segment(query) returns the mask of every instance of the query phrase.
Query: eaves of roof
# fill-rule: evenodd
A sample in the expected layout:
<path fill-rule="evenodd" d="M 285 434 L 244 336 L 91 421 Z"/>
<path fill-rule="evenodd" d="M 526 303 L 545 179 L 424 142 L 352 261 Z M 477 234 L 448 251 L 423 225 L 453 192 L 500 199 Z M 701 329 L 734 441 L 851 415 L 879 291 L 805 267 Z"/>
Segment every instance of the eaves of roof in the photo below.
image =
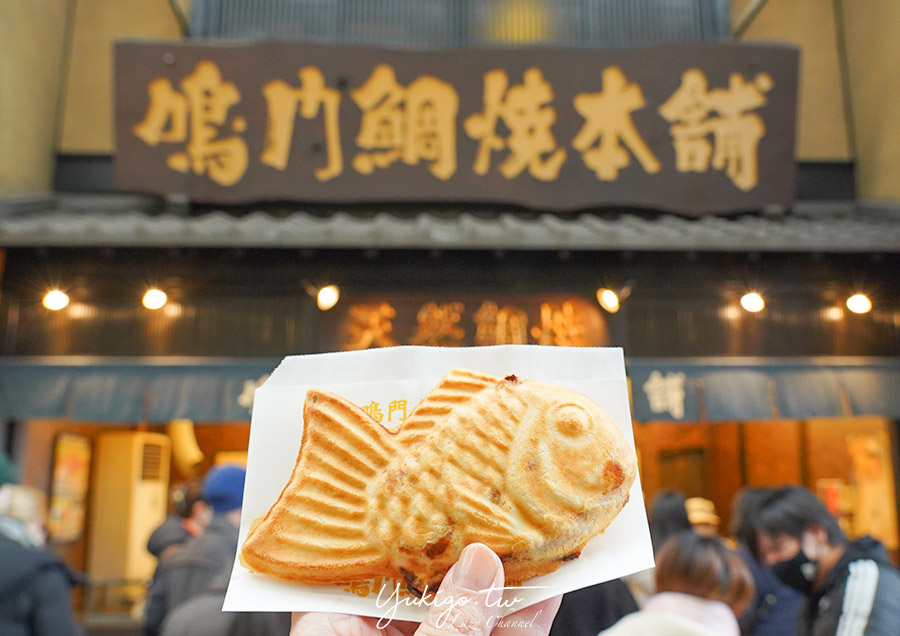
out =
<path fill-rule="evenodd" d="M 237 214 L 222 209 L 197 213 L 153 212 L 143 198 L 117 195 L 66 195 L 37 200 L 0 199 L 0 246 L 121 247 L 264 247 L 293 248 L 555 249 L 574 250 L 888 252 L 900 252 L 900 205 L 859 202 L 798 202 L 789 213 L 776 215 L 753 214 L 725 217 L 711 215 L 695 219 L 668 214 L 643 214 L 636 212 L 566 215 L 532 212 L 431 209 L 422 205 L 414 214 L 407 208 L 350 208 L 327 211 L 305 209 L 301 206 L 274 214 L 262 209 Z"/>

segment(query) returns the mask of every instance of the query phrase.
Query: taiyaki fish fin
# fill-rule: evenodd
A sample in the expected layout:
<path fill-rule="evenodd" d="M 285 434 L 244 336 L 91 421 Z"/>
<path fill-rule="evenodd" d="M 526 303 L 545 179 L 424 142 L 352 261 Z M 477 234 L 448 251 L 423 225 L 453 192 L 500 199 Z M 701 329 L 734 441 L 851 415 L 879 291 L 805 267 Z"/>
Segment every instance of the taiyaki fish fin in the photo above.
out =
<path fill-rule="evenodd" d="M 495 376 L 459 368 L 455 368 L 445 375 L 434 389 L 419 402 L 403 423 L 398 436 L 398 442 L 404 446 L 411 446 L 418 442 L 434 428 L 436 424 L 448 416 L 459 403 L 473 400 L 483 392 L 493 389 L 502 379 Z"/>
<path fill-rule="evenodd" d="M 393 435 L 367 413 L 340 396 L 313 389 L 308 392 L 304 409 L 304 426 L 299 457 L 290 480 L 268 513 L 254 522 L 241 551 L 241 561 L 249 570 L 307 582 L 343 580 L 350 581 L 377 576 L 387 561 L 381 547 L 372 540 L 368 527 L 368 508 L 371 497 L 367 490 L 377 472 L 385 466 L 394 453 Z"/>

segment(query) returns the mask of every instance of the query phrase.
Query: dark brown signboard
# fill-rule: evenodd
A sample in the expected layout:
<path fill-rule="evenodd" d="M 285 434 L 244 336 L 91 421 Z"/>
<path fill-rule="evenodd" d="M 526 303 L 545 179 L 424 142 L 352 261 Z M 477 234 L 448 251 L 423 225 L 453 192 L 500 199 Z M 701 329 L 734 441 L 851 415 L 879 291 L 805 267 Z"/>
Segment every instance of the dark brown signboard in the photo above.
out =
<path fill-rule="evenodd" d="M 751 210 L 791 204 L 794 190 L 794 145 L 798 52 L 789 46 L 692 43 L 636 49 L 484 49 L 412 50 L 285 43 L 191 45 L 136 42 L 116 46 L 117 184 L 121 190 L 184 194 L 196 201 L 226 203 L 277 200 L 312 202 L 496 202 L 560 211 L 612 206 L 648 207 L 690 214 Z"/>

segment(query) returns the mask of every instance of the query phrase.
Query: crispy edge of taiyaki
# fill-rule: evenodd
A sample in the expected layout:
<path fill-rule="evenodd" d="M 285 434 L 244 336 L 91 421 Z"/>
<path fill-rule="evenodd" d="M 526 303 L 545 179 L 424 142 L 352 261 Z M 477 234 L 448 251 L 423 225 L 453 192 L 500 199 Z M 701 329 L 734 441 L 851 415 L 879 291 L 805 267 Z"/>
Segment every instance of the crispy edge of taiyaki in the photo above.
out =
<path fill-rule="evenodd" d="M 251 572 L 267 574 L 277 578 L 306 583 L 324 584 L 354 581 L 386 574 L 390 569 L 387 557 L 372 541 L 366 526 L 367 503 L 365 490 L 361 495 L 359 486 L 387 464 L 394 451 L 391 433 L 368 414 L 340 396 L 312 388 L 307 394 L 304 406 L 304 423 L 299 454 L 291 476 L 278 498 L 266 514 L 253 521 L 239 554 L 240 563 Z M 315 454 L 317 448 L 340 449 L 333 439 L 354 440 L 350 446 L 360 455 L 341 469 L 329 464 L 332 459 Z"/>

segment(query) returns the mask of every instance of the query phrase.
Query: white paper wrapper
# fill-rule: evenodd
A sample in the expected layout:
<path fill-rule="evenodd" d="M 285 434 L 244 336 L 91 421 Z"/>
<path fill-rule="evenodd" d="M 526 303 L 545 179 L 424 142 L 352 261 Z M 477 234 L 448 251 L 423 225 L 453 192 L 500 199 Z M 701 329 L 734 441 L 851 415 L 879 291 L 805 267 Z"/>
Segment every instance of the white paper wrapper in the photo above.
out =
<path fill-rule="evenodd" d="M 599 404 L 620 428 L 630 445 L 634 444 L 622 349 L 610 348 L 577 348 L 510 345 L 506 346 L 461 348 L 399 347 L 360 351 L 286 357 L 264 385 L 256 391 L 252 417 L 239 546 L 243 544 L 251 520 L 266 513 L 278 497 L 290 477 L 298 455 L 302 428 L 302 411 L 307 390 L 314 387 L 334 392 L 363 407 L 376 403 L 383 416 L 382 423 L 389 427 L 400 427 L 404 399 L 407 413 L 455 366 L 504 377 L 513 374 L 522 379 L 538 379 L 583 393 Z M 555 595 L 567 592 L 654 567 L 653 555 L 639 477 L 632 487 L 629 502 L 605 532 L 590 541 L 577 559 L 563 564 L 556 572 L 523 582 L 523 587 L 506 590 L 501 608 L 508 614 Z M 249 572 L 236 561 L 224 605 L 224 611 L 310 611 L 335 612 L 421 621 L 428 606 L 411 604 L 413 596 L 390 597 L 396 582 L 389 579 L 334 586 L 301 585 Z"/>

